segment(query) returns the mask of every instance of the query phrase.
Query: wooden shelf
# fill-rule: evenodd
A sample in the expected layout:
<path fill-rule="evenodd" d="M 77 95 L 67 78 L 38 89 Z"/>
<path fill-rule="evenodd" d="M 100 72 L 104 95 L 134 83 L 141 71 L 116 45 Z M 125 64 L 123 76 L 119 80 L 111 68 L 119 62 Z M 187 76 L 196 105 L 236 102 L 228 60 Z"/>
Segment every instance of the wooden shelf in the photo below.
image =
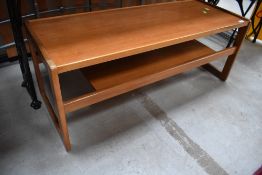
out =
<path fill-rule="evenodd" d="M 112 61 L 89 67 L 82 69 L 83 74 L 92 85 L 98 91 L 106 89 L 122 84 L 126 83 L 127 81 L 131 81 L 154 74 L 157 74 L 164 71 L 168 71 L 184 64 L 200 59 L 204 56 L 209 55 L 214 53 L 214 51 L 206 46 L 195 40 L 193 41 L 187 42 L 180 44 L 140 54 L 117 60 Z"/>
<path fill-rule="evenodd" d="M 198 67 L 206 64 L 218 58 L 233 54 L 236 50 L 235 46 L 218 52 L 216 52 L 203 44 L 195 40 L 187 42 L 140 54 L 96 65 L 81 69 L 82 72 L 86 80 L 87 84 L 92 86 L 92 88 L 87 86 L 86 89 L 93 89 L 93 90 L 74 98 L 68 99 L 64 101 L 65 109 L 68 112 L 73 111 L 87 105 L 90 105 L 118 95 L 144 86 L 192 69 L 192 67 Z"/>

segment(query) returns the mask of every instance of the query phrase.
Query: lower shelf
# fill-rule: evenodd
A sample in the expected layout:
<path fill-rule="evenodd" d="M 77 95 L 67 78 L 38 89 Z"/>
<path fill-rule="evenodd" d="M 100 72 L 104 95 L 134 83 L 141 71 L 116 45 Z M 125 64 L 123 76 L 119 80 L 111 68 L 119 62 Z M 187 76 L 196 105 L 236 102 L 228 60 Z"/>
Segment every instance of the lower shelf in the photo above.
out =
<path fill-rule="evenodd" d="M 120 59 L 96 65 L 81 69 L 82 75 L 88 85 L 84 88 L 91 90 L 80 96 L 69 99 L 70 100 L 64 99 L 64 104 L 66 112 L 74 111 L 81 108 L 107 99 L 144 86 L 195 68 L 215 60 L 223 56 L 232 55 L 236 50 L 235 46 L 224 50 L 216 52 L 198 41 L 194 40 L 183 43 L 140 54 Z M 73 82 L 68 84 L 74 86 Z"/>
<path fill-rule="evenodd" d="M 145 77 L 149 75 L 156 74 L 160 72 L 169 70 L 186 63 L 191 62 L 204 56 L 214 53 L 214 51 L 196 40 L 192 41 L 176 45 L 148 52 L 125 58 L 108 62 L 90 67 L 82 69 L 83 74 L 87 79 L 93 86 L 95 90 L 102 90 L 118 85 L 122 84 L 126 82 Z"/>

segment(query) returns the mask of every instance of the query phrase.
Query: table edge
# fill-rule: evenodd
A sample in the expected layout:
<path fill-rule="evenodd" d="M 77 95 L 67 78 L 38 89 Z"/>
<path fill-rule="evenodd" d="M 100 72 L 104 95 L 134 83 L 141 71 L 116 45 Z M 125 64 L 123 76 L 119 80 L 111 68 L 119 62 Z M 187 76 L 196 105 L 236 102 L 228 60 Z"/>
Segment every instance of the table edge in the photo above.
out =
<path fill-rule="evenodd" d="M 30 37 L 33 41 L 40 51 L 45 60 L 44 60 L 51 70 L 57 69 L 58 73 L 62 73 L 86 67 L 105 62 L 123 58 L 132 55 L 150 51 L 161 48 L 184 42 L 206 36 L 233 29 L 248 26 L 250 22 L 250 20 L 220 7 L 209 4 L 200 0 L 196 0 L 199 2 L 217 9 L 227 13 L 245 21 L 240 24 L 235 24 L 231 26 L 226 26 L 213 30 L 206 31 L 201 33 L 196 33 L 192 35 L 180 37 L 181 38 L 175 38 L 139 47 L 127 50 L 123 50 L 119 52 L 112 53 L 105 55 L 100 55 L 102 56 L 92 58 L 93 63 L 89 63 L 90 58 L 86 59 L 82 59 L 81 61 L 72 62 L 67 64 L 56 65 L 49 55 L 47 51 L 37 36 L 31 28 L 31 23 L 36 21 L 40 21 L 60 18 L 64 18 L 70 16 L 75 16 L 84 15 L 90 13 L 105 13 L 111 11 L 117 11 L 126 9 L 141 8 L 145 6 L 155 6 L 172 3 L 184 3 L 190 1 L 195 1 L 193 0 L 187 0 L 183 1 L 166 2 L 162 3 L 150 4 L 128 7 L 111 9 L 92 12 L 85 12 L 65 15 L 45 18 L 29 20 L 25 21 L 25 26 L 27 33 L 32 37 Z"/>

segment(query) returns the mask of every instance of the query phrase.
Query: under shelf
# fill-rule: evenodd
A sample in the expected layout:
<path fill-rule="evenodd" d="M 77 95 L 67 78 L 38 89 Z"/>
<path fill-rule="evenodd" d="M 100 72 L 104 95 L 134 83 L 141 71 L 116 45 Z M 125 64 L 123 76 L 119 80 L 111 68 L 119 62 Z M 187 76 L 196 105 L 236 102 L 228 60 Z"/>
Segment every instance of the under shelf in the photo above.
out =
<path fill-rule="evenodd" d="M 231 55 L 237 51 L 235 47 L 228 48 L 217 52 L 195 40 L 187 42 L 139 54 L 124 58 L 103 63 L 81 69 L 82 74 L 87 84 L 86 89 L 90 89 L 85 94 L 69 99 L 70 100 L 64 99 L 64 104 L 66 112 L 74 111 L 81 108 L 110 98 L 144 86 L 178 74 L 192 69 L 192 67 L 199 67 L 223 56 Z"/>
<path fill-rule="evenodd" d="M 215 51 L 195 40 L 176 45 L 133 56 L 122 59 L 111 61 L 106 63 L 100 64 L 82 69 L 83 74 L 92 85 L 94 89 L 98 91 L 102 90 L 125 83 L 125 82 L 130 81 L 169 70 L 186 63 L 199 59 L 204 56 L 215 53 Z"/>

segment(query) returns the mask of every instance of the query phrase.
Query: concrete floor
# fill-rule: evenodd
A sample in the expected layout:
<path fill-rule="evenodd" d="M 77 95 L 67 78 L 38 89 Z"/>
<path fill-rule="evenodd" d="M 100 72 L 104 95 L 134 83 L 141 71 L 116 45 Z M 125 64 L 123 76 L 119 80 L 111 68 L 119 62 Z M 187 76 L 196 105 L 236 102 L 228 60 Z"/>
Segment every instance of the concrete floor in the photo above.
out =
<path fill-rule="evenodd" d="M 66 152 L 44 105 L 40 110 L 34 110 L 29 107 L 30 99 L 24 88 L 20 87 L 21 75 L 18 64 L 6 65 L 1 65 L 0 72 L 0 175 L 61 175 L 82 174 L 91 175 L 95 174 L 100 175 L 136 174 L 151 175 L 168 175 L 175 174 L 184 175 L 201 174 L 218 175 L 225 174 L 250 175 L 262 165 L 262 116 L 261 112 L 262 100 L 262 47 L 246 41 L 241 50 L 237 61 L 227 82 L 223 83 L 207 72 L 197 69 L 177 76 L 81 110 L 68 115 L 69 129 L 73 149 L 70 153 Z M 219 66 L 224 62 L 222 60 L 214 63 Z"/>

